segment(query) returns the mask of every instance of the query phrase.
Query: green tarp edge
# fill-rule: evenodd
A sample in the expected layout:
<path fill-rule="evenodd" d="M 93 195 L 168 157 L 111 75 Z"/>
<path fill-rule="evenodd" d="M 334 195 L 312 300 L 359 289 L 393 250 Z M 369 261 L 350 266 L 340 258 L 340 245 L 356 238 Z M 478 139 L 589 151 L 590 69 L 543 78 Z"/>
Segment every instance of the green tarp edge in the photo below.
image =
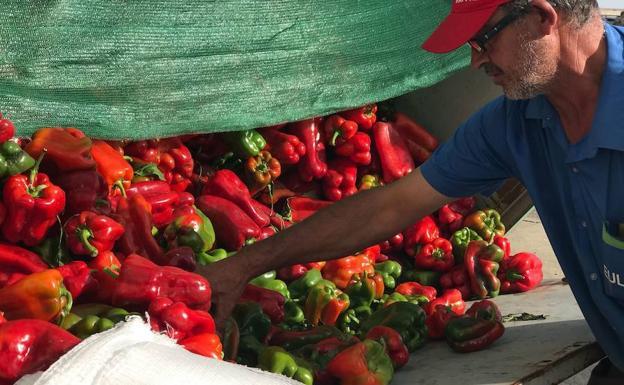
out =
<path fill-rule="evenodd" d="M 41 0 L 37 1 L 2 1 L 4 18 L 0 26 L 0 110 L 14 121 L 20 135 L 29 135 L 42 126 L 73 126 L 84 130 L 89 136 L 110 139 L 139 139 L 205 132 L 241 130 L 322 115 L 372 102 L 389 99 L 436 83 L 469 64 L 468 49 L 461 49 L 448 55 L 431 55 L 419 47 L 448 11 L 449 1 L 411 0 L 404 1 L 346 0 L 329 2 L 288 0 L 274 1 L 134 0 L 130 2 L 119 0 Z"/>

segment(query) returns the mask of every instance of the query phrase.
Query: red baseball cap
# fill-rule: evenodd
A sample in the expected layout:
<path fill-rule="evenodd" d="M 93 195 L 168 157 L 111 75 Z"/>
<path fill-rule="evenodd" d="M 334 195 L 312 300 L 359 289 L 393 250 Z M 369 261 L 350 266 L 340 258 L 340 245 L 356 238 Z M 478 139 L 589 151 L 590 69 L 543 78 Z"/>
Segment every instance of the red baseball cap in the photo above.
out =
<path fill-rule="evenodd" d="M 500 5 L 507 3 L 512 0 L 453 0 L 450 14 L 445 18 L 427 40 L 423 43 L 422 48 L 433 53 L 444 53 L 449 52 L 458 48 L 470 40 L 481 29 L 494 13 Z"/>

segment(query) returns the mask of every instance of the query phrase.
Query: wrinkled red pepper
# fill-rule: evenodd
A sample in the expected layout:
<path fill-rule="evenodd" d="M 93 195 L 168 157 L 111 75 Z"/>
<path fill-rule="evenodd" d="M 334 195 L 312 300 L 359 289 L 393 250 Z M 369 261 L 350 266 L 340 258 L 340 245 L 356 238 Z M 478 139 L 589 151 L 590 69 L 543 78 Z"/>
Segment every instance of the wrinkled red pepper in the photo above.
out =
<path fill-rule="evenodd" d="M 205 333 L 215 333 L 215 323 L 211 315 L 206 311 L 190 309 L 187 305 L 181 302 L 177 302 L 165 297 L 158 297 L 151 302 L 148 308 L 149 319 L 152 330 L 159 332 L 163 332 L 172 339 L 179 340 Z"/>
<path fill-rule="evenodd" d="M 358 129 L 357 123 L 346 119 L 339 115 L 331 115 L 324 120 L 323 129 L 325 143 L 331 146 L 335 146 L 343 143 L 354 136 Z"/>
<path fill-rule="evenodd" d="M 502 263 L 502 268 L 498 275 L 501 280 L 501 291 L 504 293 L 526 292 L 538 286 L 543 279 L 542 264 L 541 260 L 535 255 L 531 253 L 523 252 L 512 256 Z"/>
<path fill-rule="evenodd" d="M 228 200 L 217 196 L 209 195 L 203 195 L 198 199 L 197 206 L 212 222 L 215 232 L 218 244 L 228 250 L 238 250 L 248 243 L 258 238 L 261 234 L 261 229 L 240 207 Z"/>
<path fill-rule="evenodd" d="M 323 191 L 326 198 L 331 201 L 337 201 L 354 194 L 358 191 L 356 186 L 357 170 L 357 165 L 346 159 L 335 159 L 329 163 L 327 174 L 323 178 Z"/>
<path fill-rule="evenodd" d="M 65 206 L 65 193 L 61 188 L 53 184 L 47 175 L 37 171 L 42 158 L 41 156 L 28 176 L 20 174 L 9 177 L 4 186 L 3 193 L 3 201 L 7 209 L 7 217 L 3 224 L 2 231 L 5 238 L 12 243 L 22 242 L 28 246 L 34 246 L 42 242 L 48 231 L 57 221 L 57 217 L 63 210 Z"/>
<path fill-rule="evenodd" d="M 455 261 L 452 252 L 452 245 L 446 238 L 435 238 L 433 242 L 422 245 L 417 253 L 414 257 L 414 265 L 418 268 L 443 272 L 449 271 L 454 265 Z"/>
<path fill-rule="evenodd" d="M 335 153 L 340 156 L 344 157 L 359 165 L 365 166 L 370 164 L 372 159 L 371 150 L 371 139 L 368 134 L 361 132 L 357 132 L 353 137 L 343 142 L 336 145 L 335 149 Z"/>
<path fill-rule="evenodd" d="M 462 264 L 454 267 L 449 271 L 441 275 L 439 280 L 440 286 L 444 289 L 456 289 L 461 292 L 463 300 L 467 300 L 471 298 L 472 293 L 470 285 L 470 281 L 466 270 L 464 265 Z"/>
<path fill-rule="evenodd" d="M 298 165 L 299 172 L 300 176 L 303 181 L 310 181 L 314 179 L 319 179 L 323 177 L 327 171 L 327 165 L 325 161 L 325 147 L 320 140 L 319 120 L 314 118 L 297 122 L 290 125 L 290 132 L 299 138 L 306 148 L 306 153 L 301 160 Z"/>
<path fill-rule="evenodd" d="M 423 306 L 424 310 L 427 315 L 431 315 L 435 309 L 438 305 L 442 305 L 448 308 L 453 312 L 458 315 L 463 315 L 466 307 L 465 303 L 463 300 L 462 295 L 460 291 L 456 289 L 446 289 L 442 294 L 442 295 L 434 299 L 428 303 Z"/>
<path fill-rule="evenodd" d="M 444 338 L 445 334 L 445 329 L 447 325 L 450 320 L 459 316 L 454 312 L 447 306 L 439 304 L 434 307 L 434 309 L 431 314 L 428 315 L 425 322 L 427 326 L 428 337 L 435 340 Z"/>
<path fill-rule="evenodd" d="M 260 131 L 267 143 L 266 149 L 283 164 L 292 165 L 297 164 L 306 153 L 306 146 L 301 142 L 297 136 L 288 134 L 279 130 L 284 126 L 272 126 L 261 129 Z"/>
<path fill-rule="evenodd" d="M 395 330 L 389 327 L 381 325 L 377 325 L 370 329 L 367 333 L 365 338 L 379 341 L 383 341 L 382 345 L 384 346 L 388 355 L 392 361 L 395 370 L 404 366 L 409 361 L 409 352 L 406 346 L 403 342 L 401 335 Z"/>
<path fill-rule="evenodd" d="M 163 250 L 152 234 L 152 228 L 153 224 L 151 216 L 151 206 L 142 195 L 136 194 L 128 198 L 122 197 L 119 201 L 115 218 L 125 229 L 123 234 L 118 241 L 119 250 L 125 255 L 138 254 L 161 264 L 165 263 Z"/>
<path fill-rule="evenodd" d="M 124 233 L 124 227 L 119 223 L 107 216 L 103 215 L 99 215 L 91 211 L 84 211 L 79 214 L 71 218 L 67 221 L 65 226 L 68 246 L 73 253 L 79 255 L 88 255 L 95 257 L 98 253 L 112 250 L 115 243 Z"/>
<path fill-rule="evenodd" d="M 404 140 L 396 129 L 390 123 L 382 122 L 377 122 L 373 127 L 373 133 L 375 145 L 380 158 L 382 168 L 383 180 L 386 183 L 390 183 L 410 173 L 415 167 L 414 162 Z"/>
<path fill-rule="evenodd" d="M 396 287 L 395 292 L 408 296 L 422 296 L 426 297 L 429 302 L 434 301 L 437 295 L 437 291 L 435 287 L 429 286 L 424 286 L 417 282 L 403 282 Z"/>
<path fill-rule="evenodd" d="M 361 130 L 369 131 L 377 121 L 377 117 L 376 115 L 378 108 L 376 104 L 370 104 L 361 107 L 345 111 L 340 112 L 340 115 L 349 120 L 356 122 L 358 126 Z"/>
<path fill-rule="evenodd" d="M 254 285 L 248 284 L 245 288 L 241 296 L 239 301 L 243 302 L 247 301 L 251 301 L 259 303 L 263 311 L 271 320 L 275 324 L 282 322 L 284 318 L 284 308 L 285 298 L 279 293 L 273 290 L 267 289 Z"/>
<path fill-rule="evenodd" d="M 374 266 L 369 256 L 363 253 L 354 255 L 328 261 L 327 261 L 322 271 L 324 278 L 334 283 L 339 289 L 345 289 L 354 274 L 359 274 L 364 272 L 368 274 L 374 274 Z"/>
<path fill-rule="evenodd" d="M 73 300 L 79 298 L 84 291 L 90 291 L 94 289 L 97 284 L 91 274 L 91 270 L 85 261 L 73 261 L 68 264 L 60 266 L 57 269 L 63 277 L 63 284 L 71 294 Z"/>
<path fill-rule="evenodd" d="M 191 308 L 208 311 L 210 309 L 211 289 L 209 282 L 200 275 L 170 266 L 158 266 L 149 260 L 133 253 L 123 261 L 112 298 L 112 305 L 142 311 L 146 311 L 150 303 L 158 297 L 167 297 L 176 302 L 182 302 Z"/>
<path fill-rule="evenodd" d="M 24 375 L 47 369 L 50 365 L 56 361 L 65 353 L 78 344 L 81 340 L 65 330 L 49 322 L 35 319 L 17 320 L 0 323 L 0 383 L 7 384 L 12 384 Z"/>
<path fill-rule="evenodd" d="M 221 169 L 216 172 L 205 185 L 202 191 L 202 195 L 211 195 L 227 199 L 235 204 L 246 213 L 248 217 L 252 219 L 259 227 L 264 227 L 268 226 L 270 222 L 270 218 L 261 211 L 257 210 L 252 201 L 251 195 L 248 188 L 243 182 L 233 171 L 226 169 Z"/>
<path fill-rule="evenodd" d="M 448 204 L 441 207 L 438 211 L 438 221 L 441 232 L 449 236 L 462 227 L 463 223 L 464 216 L 450 208 L 449 204 Z"/>
<path fill-rule="evenodd" d="M 440 237 L 439 229 L 432 216 L 428 215 L 409 227 L 403 232 L 404 236 L 404 249 L 407 254 L 411 256 L 415 256 L 420 246 L 421 245 L 433 242 L 436 239 Z"/>

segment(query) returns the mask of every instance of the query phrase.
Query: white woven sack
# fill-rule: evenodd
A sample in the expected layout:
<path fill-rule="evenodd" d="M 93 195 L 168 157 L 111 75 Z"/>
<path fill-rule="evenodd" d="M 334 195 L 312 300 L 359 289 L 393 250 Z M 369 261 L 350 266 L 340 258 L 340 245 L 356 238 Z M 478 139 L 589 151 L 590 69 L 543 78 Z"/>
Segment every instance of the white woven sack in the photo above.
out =
<path fill-rule="evenodd" d="M 301 385 L 300 383 L 283 376 L 190 353 L 166 336 L 153 333 L 140 317 L 132 317 L 126 322 L 120 323 L 111 330 L 91 336 L 82 342 L 63 356 L 44 372 L 26 376 L 19 380 L 15 385 L 120 385 L 124 384 L 141 385 L 167 385 L 178 384 L 182 385 L 203 384 L 234 385 L 248 384 L 259 385 Z"/>

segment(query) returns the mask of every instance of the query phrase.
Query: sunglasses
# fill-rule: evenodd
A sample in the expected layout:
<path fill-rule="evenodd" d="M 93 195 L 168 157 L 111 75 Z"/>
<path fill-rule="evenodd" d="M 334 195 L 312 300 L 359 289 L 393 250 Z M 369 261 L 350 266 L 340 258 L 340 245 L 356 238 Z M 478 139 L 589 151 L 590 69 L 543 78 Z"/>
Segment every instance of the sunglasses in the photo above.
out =
<path fill-rule="evenodd" d="M 468 41 L 467 44 L 473 49 L 479 53 L 482 53 L 486 51 L 486 44 L 494 37 L 506 27 L 528 12 L 529 6 L 525 7 L 518 12 L 514 12 L 509 14 L 504 17 L 495 25 L 492 28 L 478 36 Z"/>

